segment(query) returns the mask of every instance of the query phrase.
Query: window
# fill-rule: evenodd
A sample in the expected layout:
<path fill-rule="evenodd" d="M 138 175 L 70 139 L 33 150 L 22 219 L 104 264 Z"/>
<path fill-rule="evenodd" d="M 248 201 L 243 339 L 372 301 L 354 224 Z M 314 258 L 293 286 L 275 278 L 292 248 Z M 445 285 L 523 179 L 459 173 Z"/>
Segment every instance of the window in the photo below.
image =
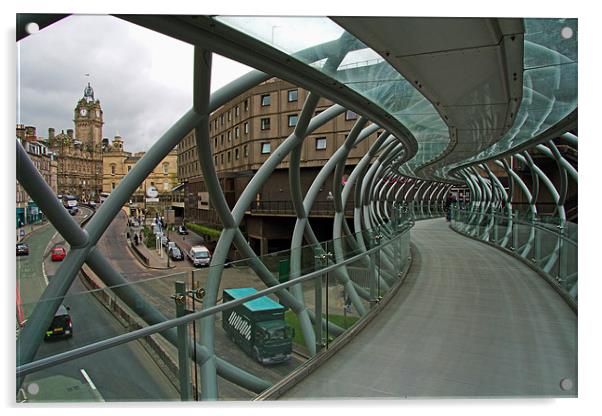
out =
<path fill-rule="evenodd" d="M 115 188 L 115 184 L 116 186 L 115 182 L 112 182 L 111 185 L 111 189 L 114 190 Z"/>
<path fill-rule="evenodd" d="M 230 122 L 231 120 L 231 111 L 228 111 L 227 116 L 227 121 Z"/>
<path fill-rule="evenodd" d="M 215 137 L 214 140 L 214 148 L 217 148 L 217 137 Z"/>
<path fill-rule="evenodd" d="M 227 153 L 227 162 L 230 163 L 231 159 L 231 153 L 229 150 Z"/>
<path fill-rule="evenodd" d="M 235 109 L 235 117 L 238 118 L 239 116 L 239 106 L 236 106 Z"/>
<path fill-rule="evenodd" d="M 238 160 L 239 160 L 239 150 L 237 147 L 235 150 L 235 159 Z"/>
<path fill-rule="evenodd" d="M 271 98 L 270 94 L 263 94 L 265 95 L 261 95 L 261 106 L 269 106 L 271 103 Z"/>
<path fill-rule="evenodd" d="M 170 163 L 166 162 L 164 163 L 163 164 L 163 174 L 166 175 L 169 173 L 169 164 Z"/>
<path fill-rule="evenodd" d="M 232 131 L 230 131 L 232 130 L 228 131 L 227 135 L 228 139 L 228 142 L 231 142 L 232 135 Z"/>
<path fill-rule="evenodd" d="M 214 165 L 217 166 L 218 162 L 218 158 L 217 156 L 218 155 L 214 156 Z"/>
<path fill-rule="evenodd" d="M 116 165 L 114 164 L 112 164 L 110 165 L 111 169 L 111 175 L 115 175 L 116 171 Z"/>
<path fill-rule="evenodd" d="M 262 142 L 261 145 L 261 154 L 269 154 L 270 152 L 270 143 L 268 142 Z"/>
<path fill-rule="evenodd" d="M 298 121 L 298 115 L 296 114 L 292 114 L 294 115 L 288 115 L 288 126 L 290 127 L 295 127 Z"/>
<path fill-rule="evenodd" d="M 354 112 L 350 110 L 347 110 L 345 114 L 345 120 L 354 120 L 358 118 L 358 115 Z"/>
<path fill-rule="evenodd" d="M 298 90 L 296 89 L 294 90 L 289 90 L 288 93 L 288 102 L 294 102 L 298 100 Z"/>
<path fill-rule="evenodd" d="M 221 159 L 221 163 L 223 166 L 224 162 L 224 154 L 222 152 L 220 159 Z"/>
<path fill-rule="evenodd" d="M 130 172 L 132 167 L 133 166 L 129 165 L 127 167 L 127 171 Z"/>
<path fill-rule="evenodd" d="M 327 141 L 326 137 L 317 137 L 315 142 L 315 146 L 316 150 L 325 150 L 327 147 Z"/>
<path fill-rule="evenodd" d="M 222 133 L 220 136 L 220 143 L 223 147 L 224 141 L 224 136 Z"/>
<path fill-rule="evenodd" d="M 244 110 L 246 113 L 249 109 L 249 101 L 247 98 L 244 102 Z"/>
<path fill-rule="evenodd" d="M 240 128 L 237 126 L 235 129 L 235 138 L 239 138 L 240 136 Z"/>
<path fill-rule="evenodd" d="M 245 159 L 246 158 L 248 157 L 248 147 L 246 144 L 243 149 L 243 153 Z"/>
<path fill-rule="evenodd" d="M 224 124 L 224 115 L 222 115 L 224 114 L 220 115 L 220 123 L 222 127 Z"/>
<path fill-rule="evenodd" d="M 249 124 L 250 123 L 246 122 L 244 124 L 244 133 L 247 134 L 249 133 Z"/>
<path fill-rule="evenodd" d="M 261 118 L 260 123 L 261 121 L 261 130 L 266 130 L 270 129 L 270 118 Z"/>
<path fill-rule="evenodd" d="M 169 191 L 169 183 L 168 181 L 164 181 L 163 184 L 163 191 Z"/>

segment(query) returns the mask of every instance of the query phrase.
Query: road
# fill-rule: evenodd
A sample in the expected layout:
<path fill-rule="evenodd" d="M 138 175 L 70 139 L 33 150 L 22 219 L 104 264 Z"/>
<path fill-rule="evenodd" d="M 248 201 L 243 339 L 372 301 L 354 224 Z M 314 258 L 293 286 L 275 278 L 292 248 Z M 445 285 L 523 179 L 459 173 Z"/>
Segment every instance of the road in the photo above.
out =
<path fill-rule="evenodd" d="M 23 385 L 29 401 L 78 401 L 95 400 L 101 397 L 107 401 L 130 401 L 179 400 L 178 392 L 138 342 L 133 342 L 69 362 L 27 376 Z M 76 278 L 65 299 L 64 304 L 69 307 L 74 326 L 74 334 L 72 338 L 45 342 L 39 348 L 36 359 L 73 349 L 126 332 L 125 328 L 90 294 L 80 281 Z M 50 280 L 61 263 L 49 260 L 50 247 L 59 244 L 68 247 L 59 234 L 52 238 L 56 231 L 51 224 L 32 234 L 26 241 L 30 247 L 30 255 L 19 258 L 17 267 L 19 284 L 24 301 L 38 300 L 46 285 L 44 271 Z M 92 212 L 82 207 L 82 213 L 75 218 L 80 222 Z M 34 305 L 24 305 L 27 317 Z"/>
<path fill-rule="evenodd" d="M 192 274 L 194 270 L 194 280 L 202 287 L 206 286 L 209 268 L 195 269 L 188 260 L 176 262 L 176 268 L 167 270 L 145 269 L 126 247 L 126 238 L 125 231 L 128 218 L 120 213 L 112 222 L 99 242 L 98 247 L 110 260 L 116 270 L 120 271 L 128 281 L 134 282 L 136 287 L 145 298 L 168 318 L 175 318 L 175 304 L 173 299 L 175 280 L 183 280 L 191 287 Z M 268 366 L 263 366 L 249 357 L 229 340 L 221 326 L 221 313 L 216 317 L 215 350 L 220 357 L 249 372 L 270 382 L 278 381 L 302 364 L 303 360 L 296 356 L 289 362 Z M 253 287 L 261 289 L 266 287 L 250 268 L 229 268 L 224 270 L 219 294 L 224 288 L 241 287 Z M 219 377 L 219 394 L 221 400 L 242 400 L 251 398 L 255 395 Z M 197 244 L 203 241 L 192 232 L 184 239 L 187 244 Z M 182 248 L 186 247 L 180 236 L 170 233 L 170 237 Z M 200 325 L 196 325 L 197 340 L 200 341 L 199 332 Z M 194 309 L 199 310 L 202 305 L 197 301 Z"/>

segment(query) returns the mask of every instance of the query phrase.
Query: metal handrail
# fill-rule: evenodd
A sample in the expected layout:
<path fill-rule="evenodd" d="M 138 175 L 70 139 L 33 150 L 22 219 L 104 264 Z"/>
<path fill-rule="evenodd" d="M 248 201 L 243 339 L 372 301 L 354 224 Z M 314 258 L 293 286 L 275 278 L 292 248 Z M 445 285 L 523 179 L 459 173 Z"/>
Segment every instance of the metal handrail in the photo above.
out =
<path fill-rule="evenodd" d="M 548 232 L 556 235 L 571 244 L 577 247 L 578 246 L 578 242 L 559 232 L 544 226 L 541 224 L 548 224 L 553 225 L 553 223 L 537 222 L 529 222 L 514 215 L 513 214 L 512 219 L 514 224 L 524 225 L 530 227 L 534 227 L 542 231 Z M 507 215 L 499 214 L 498 213 L 471 211 L 463 209 L 456 209 L 457 212 L 463 212 L 469 215 L 481 215 L 484 217 L 480 221 L 485 221 L 491 216 L 502 219 L 507 221 L 509 218 Z M 461 222 L 466 223 L 457 219 L 452 217 L 452 220 Z"/>

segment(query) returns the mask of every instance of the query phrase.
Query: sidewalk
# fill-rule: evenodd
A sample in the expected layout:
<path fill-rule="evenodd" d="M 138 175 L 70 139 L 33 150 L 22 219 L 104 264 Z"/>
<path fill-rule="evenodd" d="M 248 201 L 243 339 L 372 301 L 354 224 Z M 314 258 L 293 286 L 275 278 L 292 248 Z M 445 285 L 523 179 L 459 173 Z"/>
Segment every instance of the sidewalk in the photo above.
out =
<path fill-rule="evenodd" d="M 36 231 L 41 228 L 45 227 L 47 225 L 51 223 L 47 220 L 40 223 L 34 224 L 28 224 L 18 228 L 16 228 L 16 241 L 18 242 L 29 236 L 32 233 Z"/>
<path fill-rule="evenodd" d="M 128 238 L 127 243 L 129 247 L 132 251 L 137 250 L 149 260 L 149 264 L 145 264 L 134 252 L 134 257 L 139 261 L 140 261 L 143 266 L 155 269 L 168 269 L 167 264 L 167 255 L 163 247 L 163 259 L 160 255 L 155 249 L 148 249 L 145 244 L 141 243 L 134 247 L 133 243 Z M 170 269 L 175 267 L 175 262 L 170 261 Z"/>

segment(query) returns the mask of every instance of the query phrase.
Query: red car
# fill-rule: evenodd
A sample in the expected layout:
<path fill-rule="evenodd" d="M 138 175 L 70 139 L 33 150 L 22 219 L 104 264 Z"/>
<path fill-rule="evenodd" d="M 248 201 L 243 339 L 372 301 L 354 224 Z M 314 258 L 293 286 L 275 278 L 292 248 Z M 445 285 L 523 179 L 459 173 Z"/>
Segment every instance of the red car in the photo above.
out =
<path fill-rule="evenodd" d="M 51 252 L 51 260 L 54 261 L 61 261 L 65 258 L 66 254 L 66 252 L 65 248 L 61 247 L 54 247 Z"/>

